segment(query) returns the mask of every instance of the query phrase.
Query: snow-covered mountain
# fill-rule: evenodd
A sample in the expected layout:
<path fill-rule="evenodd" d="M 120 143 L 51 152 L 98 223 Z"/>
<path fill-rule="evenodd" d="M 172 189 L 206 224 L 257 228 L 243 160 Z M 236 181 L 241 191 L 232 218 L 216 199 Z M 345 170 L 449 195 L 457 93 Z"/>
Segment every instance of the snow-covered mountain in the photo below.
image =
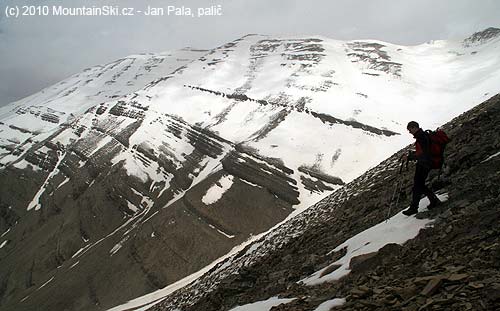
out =
<path fill-rule="evenodd" d="M 490 28 L 461 42 L 439 41 L 408 47 L 372 40 L 344 42 L 321 37 L 299 38 L 276 38 L 258 35 L 249 35 L 209 51 L 186 49 L 171 53 L 130 56 L 107 65 L 93 67 L 29 97 L 0 109 L 0 214 L 1 306 L 8 309 L 23 308 L 96 309 L 109 307 L 170 284 L 203 268 L 241 243 L 298 213 L 369 169 L 411 141 L 404 128 L 409 120 L 418 120 L 427 128 L 436 127 L 499 91 L 500 65 L 500 30 Z"/>
<path fill-rule="evenodd" d="M 16 156 L 10 157 L 9 149 L 17 148 L 18 152 L 27 150 L 32 146 L 28 140 L 41 141 L 56 130 L 60 126 L 71 121 L 85 113 L 86 110 L 96 105 L 134 92 L 143 88 L 154 79 L 165 76 L 207 52 L 201 50 L 185 49 L 171 53 L 132 55 L 107 64 L 85 69 L 84 71 L 28 97 L 0 108 L 0 118 L 2 125 L 0 140 L 2 147 L 1 157 L 3 165 L 11 162 Z"/>

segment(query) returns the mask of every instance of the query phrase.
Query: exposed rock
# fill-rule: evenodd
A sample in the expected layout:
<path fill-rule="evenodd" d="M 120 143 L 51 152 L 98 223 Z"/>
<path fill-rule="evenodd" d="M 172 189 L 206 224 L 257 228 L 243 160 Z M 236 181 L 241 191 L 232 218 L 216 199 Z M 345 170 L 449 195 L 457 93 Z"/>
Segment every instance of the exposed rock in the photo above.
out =
<path fill-rule="evenodd" d="M 431 296 L 439 289 L 442 284 L 442 278 L 438 277 L 431 279 L 427 284 L 425 288 L 422 290 L 421 295 L 430 296 Z"/>
<path fill-rule="evenodd" d="M 331 265 L 320 274 L 320 278 L 333 272 L 342 266 L 340 265 Z"/>
<path fill-rule="evenodd" d="M 363 270 L 367 270 L 369 268 L 363 267 L 362 267 L 368 260 L 376 256 L 378 252 L 373 252 L 365 254 L 356 256 L 351 259 L 349 265 L 349 269 L 359 271 Z"/>
<path fill-rule="evenodd" d="M 463 41 L 463 46 L 468 47 L 472 46 L 476 44 L 480 44 L 485 42 L 500 35 L 500 29 L 492 27 L 490 27 L 482 31 L 474 33 L 473 35 Z"/>

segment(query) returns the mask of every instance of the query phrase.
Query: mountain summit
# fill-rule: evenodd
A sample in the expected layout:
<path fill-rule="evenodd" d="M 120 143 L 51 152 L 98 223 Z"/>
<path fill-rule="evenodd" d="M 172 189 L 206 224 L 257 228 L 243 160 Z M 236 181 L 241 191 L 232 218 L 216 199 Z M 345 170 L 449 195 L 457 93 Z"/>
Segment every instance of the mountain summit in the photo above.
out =
<path fill-rule="evenodd" d="M 40 92 L 0 109 L 0 305 L 3 310 L 102 310 L 169 285 L 206 267 L 221 257 L 240 248 L 271 228 L 291 218 L 356 178 L 411 142 L 404 127 L 409 119 L 425 120 L 425 127 L 436 127 L 497 93 L 500 74 L 499 38 L 492 36 L 469 45 L 462 42 L 440 41 L 409 47 L 371 40 L 339 41 L 321 37 L 276 38 L 258 35 L 249 35 L 208 51 L 189 49 L 168 53 L 129 56 L 109 64 L 90 68 Z"/>

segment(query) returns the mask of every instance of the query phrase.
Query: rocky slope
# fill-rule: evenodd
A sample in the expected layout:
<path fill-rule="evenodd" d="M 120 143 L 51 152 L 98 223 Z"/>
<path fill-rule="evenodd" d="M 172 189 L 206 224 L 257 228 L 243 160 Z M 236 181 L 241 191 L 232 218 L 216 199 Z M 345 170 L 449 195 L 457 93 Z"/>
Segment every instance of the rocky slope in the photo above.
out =
<path fill-rule="evenodd" d="M 498 90 L 500 37 L 490 30 L 463 42 L 438 41 L 413 47 L 403 47 L 373 40 L 344 42 L 323 38 L 271 38 L 267 36 L 249 35 L 209 51 L 186 50 L 170 53 L 131 56 L 106 65 L 91 68 L 39 93 L 0 109 L 0 308 L 7 310 L 93 310 L 106 309 L 130 299 L 164 287 L 205 267 L 238 246 L 302 210 L 361 174 L 408 143 L 402 120 L 427 116 L 428 126 L 435 126 L 475 105 Z M 291 222 L 288 228 L 291 233 L 298 224 Z"/>
<path fill-rule="evenodd" d="M 390 200 L 397 178 L 403 179 L 402 197 L 398 204 L 393 204 L 392 214 L 398 213 L 408 205 L 412 182 L 412 166 L 399 177 L 399 157 L 408 150 L 403 149 L 376 167 L 323 200 L 205 275 L 199 280 L 167 297 L 150 310 L 228 310 L 237 306 L 264 300 L 276 296 L 296 299 L 271 310 L 314 310 L 321 304 L 336 298 L 344 298 L 347 302 L 331 310 L 496 310 L 500 305 L 499 243 L 500 193 L 500 135 L 498 130 L 500 122 L 500 95 L 496 95 L 484 103 L 454 119 L 442 127 L 453 138 L 446 151 L 446 166 L 439 180 L 436 173 L 431 174 L 430 181 L 438 193 L 447 193 L 450 198 L 437 209 L 420 213 L 417 217 L 434 219 L 431 226 L 426 228 L 414 239 L 402 245 L 389 244 L 376 252 L 354 258 L 350 262 L 351 273 L 338 281 L 309 286 L 299 282 L 314 272 L 330 265 L 330 270 L 337 268 L 330 264 L 344 255 L 345 249 L 338 252 L 330 252 L 344 241 L 362 231 L 388 219 Z"/>

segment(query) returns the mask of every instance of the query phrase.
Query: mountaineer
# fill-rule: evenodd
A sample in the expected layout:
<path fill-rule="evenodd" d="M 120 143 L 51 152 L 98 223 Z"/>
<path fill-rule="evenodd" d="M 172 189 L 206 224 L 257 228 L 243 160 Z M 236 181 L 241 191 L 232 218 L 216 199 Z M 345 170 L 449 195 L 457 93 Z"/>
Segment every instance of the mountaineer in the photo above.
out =
<path fill-rule="evenodd" d="M 450 140 L 443 131 L 439 130 L 433 132 L 422 130 L 417 122 L 412 121 L 407 124 L 408 131 L 413 135 L 416 140 L 415 145 L 415 151 L 409 153 L 403 157 L 403 160 L 417 161 L 416 165 L 414 178 L 414 182 L 412 190 L 412 200 L 409 208 L 402 213 L 409 216 L 417 213 L 420 199 L 423 193 L 429 198 L 430 203 L 427 209 L 431 209 L 440 204 L 441 202 L 431 189 L 427 187 L 425 183 L 431 169 L 441 169 L 443 162 L 444 147 Z"/>

